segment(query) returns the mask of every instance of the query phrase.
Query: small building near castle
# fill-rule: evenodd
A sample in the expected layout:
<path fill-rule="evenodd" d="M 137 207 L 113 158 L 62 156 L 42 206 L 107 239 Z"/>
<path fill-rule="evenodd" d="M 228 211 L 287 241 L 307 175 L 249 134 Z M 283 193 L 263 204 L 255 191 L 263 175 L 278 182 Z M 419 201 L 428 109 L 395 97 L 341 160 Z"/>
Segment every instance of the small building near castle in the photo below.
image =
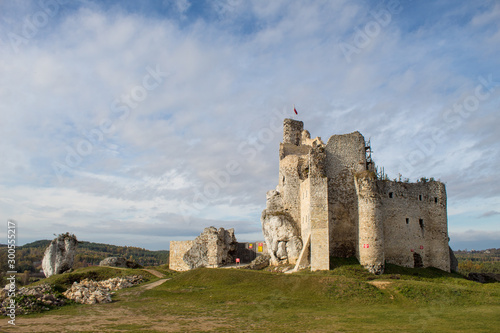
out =
<path fill-rule="evenodd" d="M 279 149 L 279 178 L 277 188 L 267 193 L 266 209 L 262 212 L 261 221 L 264 235 L 272 264 L 286 263 L 295 264 L 295 269 L 309 267 L 313 270 L 330 270 L 330 257 L 356 257 L 363 266 L 374 274 L 382 274 L 386 263 L 409 267 L 435 267 L 445 271 L 456 270 L 452 263 L 453 254 L 448 244 L 447 205 L 445 185 L 441 182 L 432 180 L 413 183 L 378 179 L 369 144 L 359 132 L 331 136 L 326 144 L 319 138 L 311 139 L 309 132 L 303 129 L 303 122 L 290 119 L 284 119 L 283 140 Z"/>

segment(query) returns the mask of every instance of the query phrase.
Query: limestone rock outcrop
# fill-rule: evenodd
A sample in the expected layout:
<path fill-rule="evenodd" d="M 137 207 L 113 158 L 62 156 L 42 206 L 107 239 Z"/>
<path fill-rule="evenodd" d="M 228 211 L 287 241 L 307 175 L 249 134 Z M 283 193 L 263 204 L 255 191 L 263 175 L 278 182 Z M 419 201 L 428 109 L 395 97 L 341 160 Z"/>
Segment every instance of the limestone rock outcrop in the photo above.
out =
<path fill-rule="evenodd" d="M 272 190 L 267 192 L 266 208 L 262 213 L 261 220 L 263 232 L 268 248 L 271 264 L 288 263 L 295 263 L 300 254 L 303 245 L 297 229 L 291 217 L 284 210 L 282 206 L 282 201 L 281 194 L 276 190 Z"/>
<path fill-rule="evenodd" d="M 104 259 L 99 263 L 99 266 L 120 267 L 121 268 L 138 268 L 142 267 L 138 264 L 125 258 L 121 257 L 108 257 Z"/>
<path fill-rule="evenodd" d="M 190 269 L 201 267 L 217 267 L 234 262 L 234 260 L 237 248 L 237 243 L 233 228 L 226 230 L 223 228 L 216 229 L 214 226 L 203 229 L 205 230 L 195 239 L 192 247 L 184 254 L 183 259 Z"/>
<path fill-rule="evenodd" d="M 56 274 L 60 274 L 72 268 L 78 242 L 76 236 L 68 233 L 60 235 L 51 242 L 45 251 L 42 262 L 42 266 L 45 276 L 49 277 Z"/>

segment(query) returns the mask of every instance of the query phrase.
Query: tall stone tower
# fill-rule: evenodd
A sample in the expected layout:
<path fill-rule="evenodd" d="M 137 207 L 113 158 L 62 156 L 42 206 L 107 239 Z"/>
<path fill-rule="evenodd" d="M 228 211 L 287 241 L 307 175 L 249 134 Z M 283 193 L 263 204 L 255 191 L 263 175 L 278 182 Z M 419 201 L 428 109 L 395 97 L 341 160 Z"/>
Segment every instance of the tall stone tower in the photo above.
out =
<path fill-rule="evenodd" d="M 365 172 L 355 178 L 356 187 L 358 198 L 358 211 L 359 215 L 358 230 L 358 258 L 361 264 L 372 273 L 377 274 L 381 274 L 384 270 L 385 259 L 384 252 L 384 234 L 381 205 L 379 195 L 377 189 L 377 183 L 373 172 Z"/>

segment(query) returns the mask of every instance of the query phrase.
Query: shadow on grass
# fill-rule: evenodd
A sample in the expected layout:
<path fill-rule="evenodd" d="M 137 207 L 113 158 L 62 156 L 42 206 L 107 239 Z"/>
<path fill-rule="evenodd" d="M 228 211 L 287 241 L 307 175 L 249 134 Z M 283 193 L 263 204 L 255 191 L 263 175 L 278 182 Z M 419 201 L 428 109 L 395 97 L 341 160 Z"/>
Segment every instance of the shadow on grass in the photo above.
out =
<path fill-rule="evenodd" d="M 415 280 L 416 279 L 440 279 L 445 278 L 466 279 L 466 277 L 458 273 L 450 273 L 433 267 L 423 268 L 410 268 L 399 266 L 394 264 L 386 263 L 384 273 L 381 275 L 374 275 L 370 273 L 360 265 L 359 261 L 354 257 L 344 258 L 330 257 L 330 270 L 327 274 L 350 276 L 360 278 L 366 278 L 367 280 L 384 279 L 390 278 L 395 279 Z"/>

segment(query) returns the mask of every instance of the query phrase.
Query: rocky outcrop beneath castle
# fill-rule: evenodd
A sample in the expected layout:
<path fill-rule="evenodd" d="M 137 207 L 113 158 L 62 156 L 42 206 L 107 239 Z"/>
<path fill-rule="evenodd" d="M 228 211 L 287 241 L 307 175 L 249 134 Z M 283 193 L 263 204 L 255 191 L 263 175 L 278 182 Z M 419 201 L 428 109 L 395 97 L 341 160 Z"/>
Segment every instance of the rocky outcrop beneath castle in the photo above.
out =
<path fill-rule="evenodd" d="M 68 233 L 60 235 L 51 242 L 45 251 L 42 262 L 42 266 L 45 276 L 49 277 L 56 274 L 60 274 L 72 268 L 77 245 L 78 242 L 76 236 L 71 234 Z"/>
<path fill-rule="evenodd" d="M 137 268 L 141 268 L 141 265 L 138 264 L 132 261 L 130 261 L 122 257 L 110 257 L 103 259 L 99 264 L 99 266 L 117 267 L 122 268 L 133 268 L 133 269 Z"/>
<path fill-rule="evenodd" d="M 295 263 L 302 249 L 302 242 L 297 229 L 291 217 L 287 213 L 283 211 L 281 195 L 278 191 L 272 190 L 267 193 L 267 203 L 266 208 L 262 213 L 261 220 L 264 237 L 268 247 L 268 251 L 270 258 L 271 264 L 276 265 L 282 263 Z"/>
<path fill-rule="evenodd" d="M 74 282 L 72 286 L 68 290 L 63 293 L 64 296 L 78 303 L 84 304 L 111 303 L 111 296 L 113 291 L 119 290 L 124 288 L 128 288 L 143 282 L 143 277 L 134 275 L 134 276 L 119 277 L 113 278 L 103 281 L 96 281 L 85 279 L 80 282 Z"/>
<path fill-rule="evenodd" d="M 195 239 L 191 248 L 183 255 L 183 260 L 190 269 L 201 267 L 219 267 L 234 262 L 237 246 L 237 241 L 232 228 L 227 230 L 223 228 L 216 229 L 214 226 L 203 229 L 205 230 Z"/>
<path fill-rule="evenodd" d="M 16 295 L 15 312 L 17 314 L 26 314 L 39 312 L 44 310 L 48 310 L 51 308 L 65 305 L 67 301 L 64 297 L 54 291 L 49 284 L 41 284 L 41 285 L 30 287 L 22 287 L 19 289 L 14 290 Z M 7 308 L 11 305 L 8 295 L 7 289 L 2 289 L 0 292 L 0 315 L 8 315 L 11 310 Z"/>

